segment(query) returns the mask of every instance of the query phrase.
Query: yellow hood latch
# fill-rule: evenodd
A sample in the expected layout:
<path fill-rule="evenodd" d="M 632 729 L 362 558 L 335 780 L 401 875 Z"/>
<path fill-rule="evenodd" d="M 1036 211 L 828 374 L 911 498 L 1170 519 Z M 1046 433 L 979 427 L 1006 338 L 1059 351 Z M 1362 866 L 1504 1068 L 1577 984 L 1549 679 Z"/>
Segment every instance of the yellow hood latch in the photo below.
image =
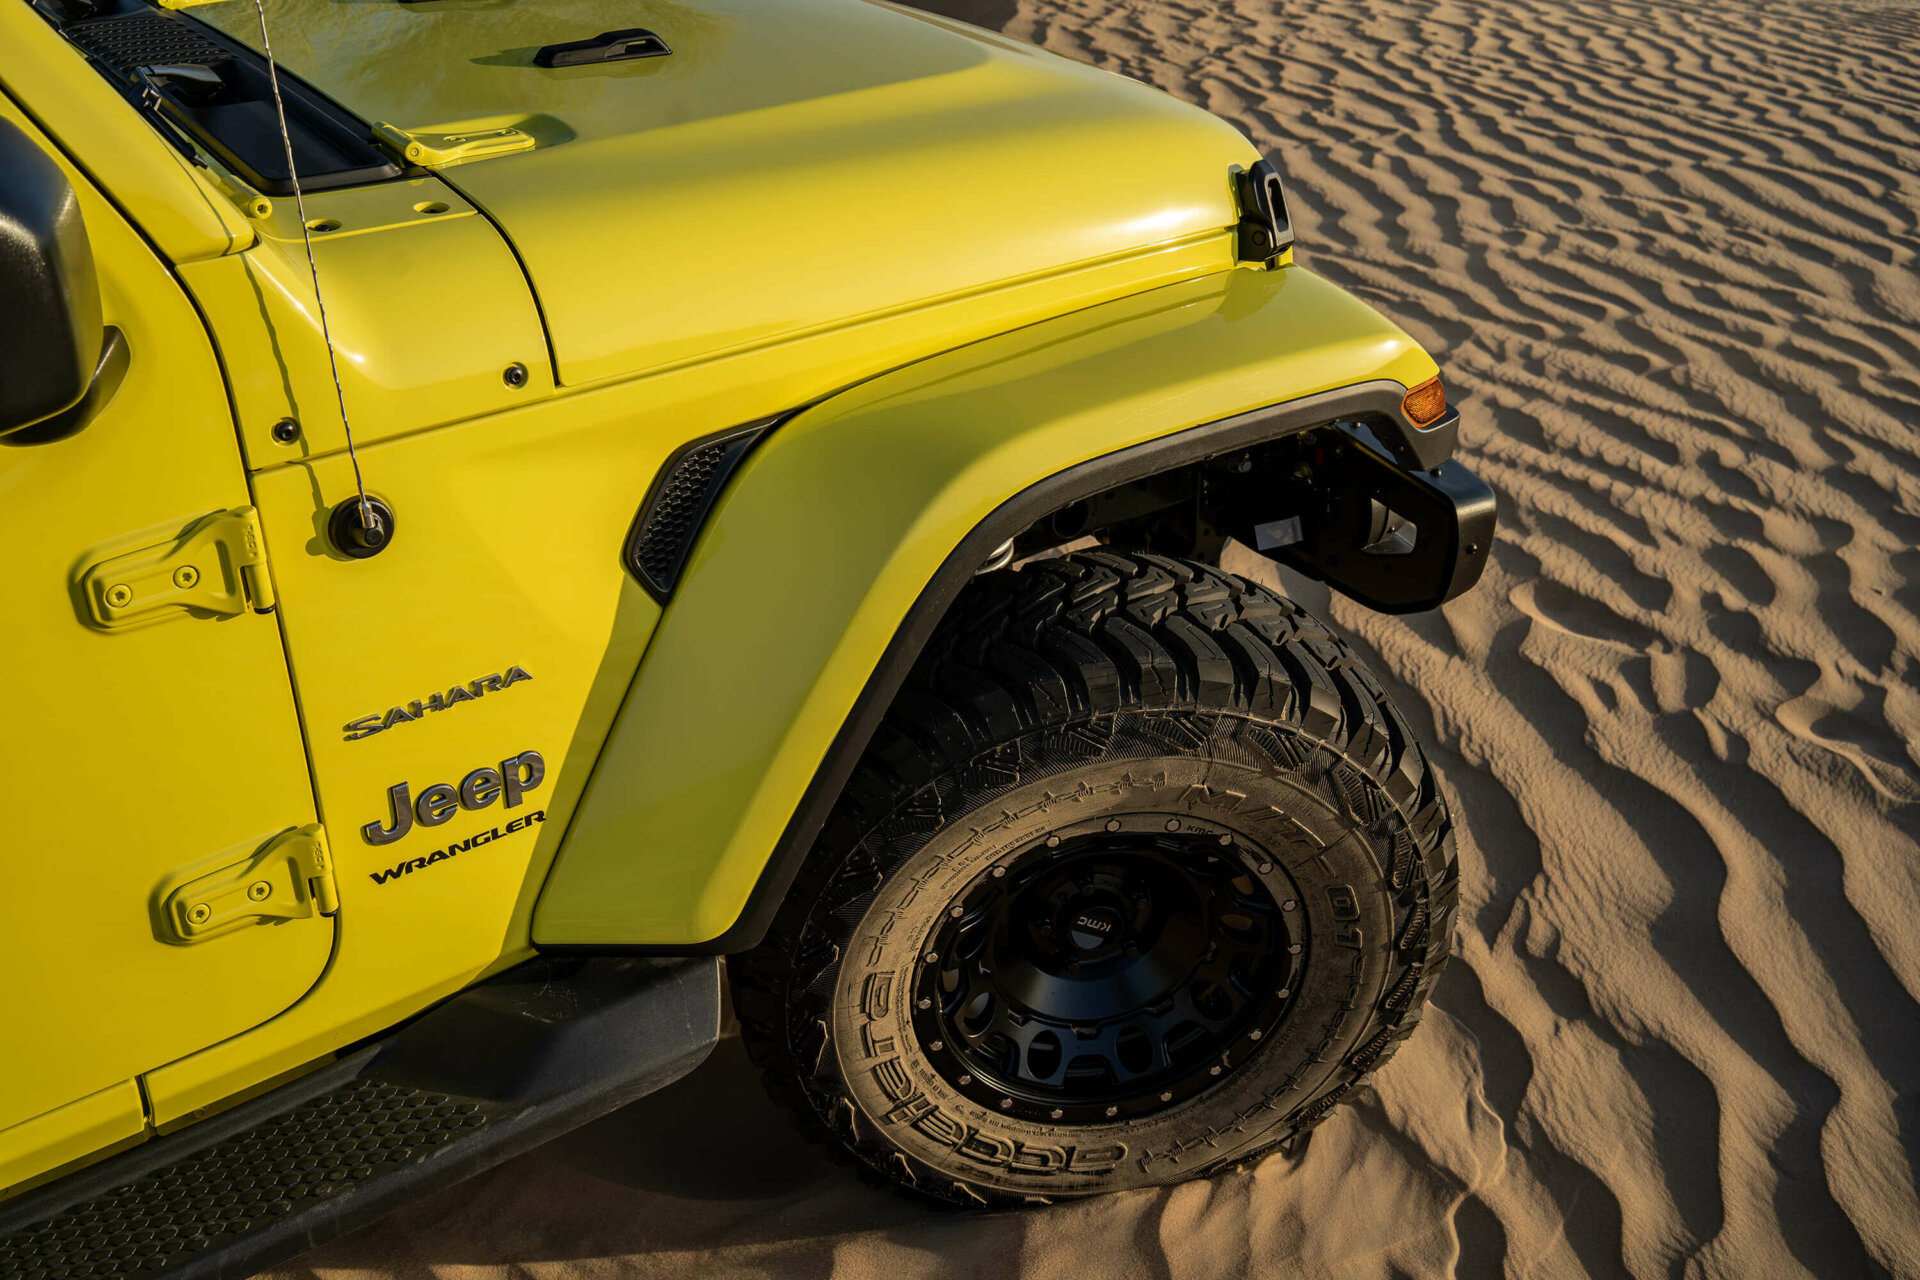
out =
<path fill-rule="evenodd" d="M 427 167 L 440 167 L 532 149 L 537 139 L 523 130 L 508 126 L 462 128 L 454 125 L 444 131 L 426 130 L 407 131 L 385 122 L 375 122 L 372 127 L 375 139 L 404 162 Z"/>

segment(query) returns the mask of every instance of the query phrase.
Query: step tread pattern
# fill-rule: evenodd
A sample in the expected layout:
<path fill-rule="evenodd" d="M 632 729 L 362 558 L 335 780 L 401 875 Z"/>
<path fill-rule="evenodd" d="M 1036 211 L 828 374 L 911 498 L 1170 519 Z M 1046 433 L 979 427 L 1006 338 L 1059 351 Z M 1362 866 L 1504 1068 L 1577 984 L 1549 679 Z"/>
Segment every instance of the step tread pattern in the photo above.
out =
<path fill-rule="evenodd" d="M 177 1267 L 316 1202 L 337 1197 L 397 1166 L 418 1160 L 463 1131 L 481 1128 L 496 1119 L 496 1108 L 480 1101 L 358 1078 L 294 1110 L 0 1240 L 0 1280 L 110 1280 L 146 1276 Z"/>

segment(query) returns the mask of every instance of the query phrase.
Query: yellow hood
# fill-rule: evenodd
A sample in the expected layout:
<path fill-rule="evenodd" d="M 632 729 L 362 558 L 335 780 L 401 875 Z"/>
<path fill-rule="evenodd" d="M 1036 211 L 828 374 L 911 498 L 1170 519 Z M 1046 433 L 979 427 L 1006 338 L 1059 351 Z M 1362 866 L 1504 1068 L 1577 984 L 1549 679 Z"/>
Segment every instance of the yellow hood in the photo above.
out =
<path fill-rule="evenodd" d="M 524 263 L 550 335 L 560 381 L 574 384 L 655 368 L 1217 232 L 1236 221 L 1229 170 L 1259 158 L 1241 134 L 1211 116 L 1133 82 L 958 24 L 863 0 L 564 0 L 281 0 L 267 5 L 276 56 L 363 119 L 419 136 L 510 127 L 534 140 L 526 150 L 437 166 L 437 171 L 497 223 Z M 541 47 L 635 26 L 658 33 L 670 55 L 550 70 L 534 63 Z M 258 39 L 251 4 L 195 10 L 239 39 Z"/>

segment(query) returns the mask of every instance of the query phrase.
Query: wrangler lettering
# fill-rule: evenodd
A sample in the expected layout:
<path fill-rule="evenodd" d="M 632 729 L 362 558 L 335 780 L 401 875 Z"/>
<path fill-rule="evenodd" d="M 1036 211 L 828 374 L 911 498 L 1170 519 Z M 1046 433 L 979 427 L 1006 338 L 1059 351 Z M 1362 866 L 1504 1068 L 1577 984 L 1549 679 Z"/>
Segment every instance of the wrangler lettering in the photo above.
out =
<path fill-rule="evenodd" d="M 516 819 L 503 829 L 498 827 L 480 833 L 423 857 L 411 859 L 391 868 L 369 872 L 369 878 L 377 885 L 387 884 L 413 872 L 450 859 L 463 852 L 483 846 L 517 830 L 522 830 L 545 820 L 545 811 L 540 810 Z"/>

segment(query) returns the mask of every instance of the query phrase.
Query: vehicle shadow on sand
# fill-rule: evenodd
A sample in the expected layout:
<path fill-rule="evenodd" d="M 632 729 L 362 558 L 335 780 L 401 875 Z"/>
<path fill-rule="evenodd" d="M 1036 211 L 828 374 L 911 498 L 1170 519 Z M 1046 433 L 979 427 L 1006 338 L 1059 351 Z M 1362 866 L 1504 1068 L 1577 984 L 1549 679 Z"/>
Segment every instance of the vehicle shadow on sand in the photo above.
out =
<path fill-rule="evenodd" d="M 687 1077 L 547 1146 L 545 1155 L 571 1168 L 631 1189 L 699 1201 L 765 1201 L 818 1191 L 835 1182 L 861 1183 L 856 1173 L 798 1134 L 787 1112 L 767 1097 L 738 1035 L 723 1039 L 706 1062 Z"/>
<path fill-rule="evenodd" d="M 832 1275 L 851 1237 L 864 1237 L 975 1275 L 1017 1274 L 1032 1215 L 1016 1212 L 982 1215 L 921 1203 L 868 1182 L 797 1132 L 788 1113 L 768 1098 L 738 1036 L 729 1034 L 701 1067 L 680 1081 L 467 1183 L 416 1202 L 377 1224 L 314 1251 L 275 1273 L 282 1277 L 374 1272 L 389 1277 L 447 1276 L 471 1267 L 527 1272 L 611 1259 L 644 1274 L 702 1274 L 768 1267 L 781 1276 Z M 1067 1205 L 1050 1212 L 1077 1217 L 1095 1206 Z"/>
<path fill-rule="evenodd" d="M 768 1099 L 736 1033 L 723 1039 L 706 1063 L 681 1081 L 470 1181 L 409 1204 L 380 1222 L 315 1250 L 273 1272 L 274 1280 L 373 1275 L 388 1280 L 467 1280 L 484 1275 L 669 1277 L 747 1274 L 786 1277 L 1022 1276 L 1098 1271 L 1117 1275 L 1166 1276 L 1176 1253 L 1191 1275 L 1271 1275 L 1276 1260 L 1346 1249 L 1345 1231 L 1310 1243 L 1309 1223 L 1324 1234 L 1339 1205 L 1384 1176 L 1396 1184 L 1433 1177 L 1400 1167 L 1407 1158 L 1370 1097 L 1324 1125 L 1306 1164 L 1275 1154 L 1255 1168 L 1184 1187 L 1133 1191 L 1028 1211 L 971 1212 L 920 1202 L 867 1181 L 798 1133 L 786 1111 Z"/>

